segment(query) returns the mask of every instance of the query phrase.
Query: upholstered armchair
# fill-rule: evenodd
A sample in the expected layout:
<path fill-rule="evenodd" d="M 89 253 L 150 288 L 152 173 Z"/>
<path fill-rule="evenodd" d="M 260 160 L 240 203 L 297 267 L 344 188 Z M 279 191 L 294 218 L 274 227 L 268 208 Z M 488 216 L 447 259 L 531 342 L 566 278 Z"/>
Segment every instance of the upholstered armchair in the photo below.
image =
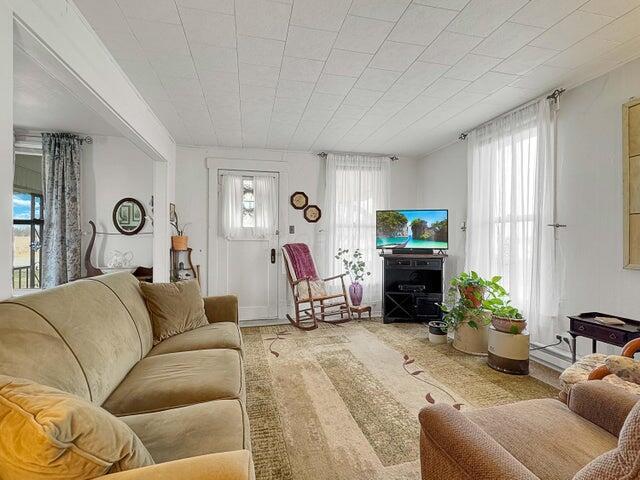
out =
<path fill-rule="evenodd" d="M 640 411 L 636 405 L 640 397 L 600 380 L 575 384 L 570 391 L 566 404 L 556 399 L 539 399 L 492 407 L 459 411 L 446 404 L 437 404 L 425 407 L 419 414 L 421 426 L 420 449 L 422 480 L 591 480 L 609 478 L 638 478 L 630 470 L 637 469 L 634 453 L 629 453 L 630 443 L 637 442 Z"/>

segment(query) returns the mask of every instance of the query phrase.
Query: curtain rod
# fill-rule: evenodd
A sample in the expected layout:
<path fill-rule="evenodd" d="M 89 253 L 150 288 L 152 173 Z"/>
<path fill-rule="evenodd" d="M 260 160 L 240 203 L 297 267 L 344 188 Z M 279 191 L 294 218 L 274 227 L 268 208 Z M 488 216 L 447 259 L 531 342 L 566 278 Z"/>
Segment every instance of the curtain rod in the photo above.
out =
<path fill-rule="evenodd" d="M 542 95 L 520 105 L 508 111 L 494 117 L 478 125 L 471 130 L 473 130 L 485 125 L 524 107 L 534 103 L 538 101 L 543 98 L 545 98 L 548 100 L 558 101 L 561 95 L 565 92 L 565 88 L 559 88 L 554 90 L 551 94 Z M 459 134 L 458 140 L 465 140 L 468 136 L 468 132 L 463 132 Z"/>
<path fill-rule="evenodd" d="M 394 155 L 376 155 L 374 156 L 383 157 L 387 157 L 393 162 L 399 160 L 399 157 Z M 318 156 L 322 158 L 326 158 L 328 154 L 328 153 L 323 151 L 316 154 Z M 361 155 L 365 155 L 367 154 L 357 153 L 349 153 L 352 154 Z"/>
<path fill-rule="evenodd" d="M 16 137 L 25 138 L 34 138 L 41 139 L 41 134 L 50 132 L 40 132 L 20 133 L 14 132 L 14 141 Z M 78 134 L 74 134 L 78 136 L 80 141 L 89 144 L 93 144 L 93 138 L 88 135 Z M 68 132 L 51 132 L 54 133 L 70 133 Z"/>

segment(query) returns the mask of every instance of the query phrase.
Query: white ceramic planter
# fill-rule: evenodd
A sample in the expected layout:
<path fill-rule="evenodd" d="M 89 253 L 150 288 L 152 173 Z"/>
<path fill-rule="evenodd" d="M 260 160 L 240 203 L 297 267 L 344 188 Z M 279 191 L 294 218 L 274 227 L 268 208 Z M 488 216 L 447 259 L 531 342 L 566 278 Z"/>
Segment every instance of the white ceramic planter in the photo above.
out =
<path fill-rule="evenodd" d="M 475 322 L 479 325 L 477 329 L 472 328 L 466 323 L 462 324 L 454 333 L 453 347 L 462 352 L 474 355 L 487 355 L 488 347 L 488 325 L 481 325 L 487 323 L 491 315 L 491 312 L 481 312 L 473 315 Z"/>

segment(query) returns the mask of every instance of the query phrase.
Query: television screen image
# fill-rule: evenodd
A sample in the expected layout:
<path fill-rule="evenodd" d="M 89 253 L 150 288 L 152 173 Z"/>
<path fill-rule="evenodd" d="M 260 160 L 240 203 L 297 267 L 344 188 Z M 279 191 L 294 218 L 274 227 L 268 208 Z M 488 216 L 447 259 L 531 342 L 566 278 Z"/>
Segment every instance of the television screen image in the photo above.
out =
<path fill-rule="evenodd" d="M 376 248 L 397 249 L 448 249 L 448 210 L 385 210 L 376 212 Z"/>

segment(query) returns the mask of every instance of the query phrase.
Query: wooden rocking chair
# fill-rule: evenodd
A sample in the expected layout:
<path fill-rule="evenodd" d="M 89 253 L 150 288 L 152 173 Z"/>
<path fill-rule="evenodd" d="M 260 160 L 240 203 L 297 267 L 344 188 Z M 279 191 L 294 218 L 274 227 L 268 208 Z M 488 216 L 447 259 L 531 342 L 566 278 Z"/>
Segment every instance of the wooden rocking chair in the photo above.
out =
<path fill-rule="evenodd" d="M 284 244 L 282 249 L 289 284 L 291 288 L 295 307 L 295 319 L 288 314 L 287 318 L 294 326 L 303 330 L 311 330 L 317 328 L 318 320 L 328 323 L 343 323 L 352 320 L 344 279 L 346 273 L 322 279 L 318 277 L 314 262 L 309 247 L 302 243 Z M 325 287 L 327 281 L 341 280 L 342 293 L 328 294 Z M 333 320 L 327 318 L 338 315 L 341 317 Z"/>

